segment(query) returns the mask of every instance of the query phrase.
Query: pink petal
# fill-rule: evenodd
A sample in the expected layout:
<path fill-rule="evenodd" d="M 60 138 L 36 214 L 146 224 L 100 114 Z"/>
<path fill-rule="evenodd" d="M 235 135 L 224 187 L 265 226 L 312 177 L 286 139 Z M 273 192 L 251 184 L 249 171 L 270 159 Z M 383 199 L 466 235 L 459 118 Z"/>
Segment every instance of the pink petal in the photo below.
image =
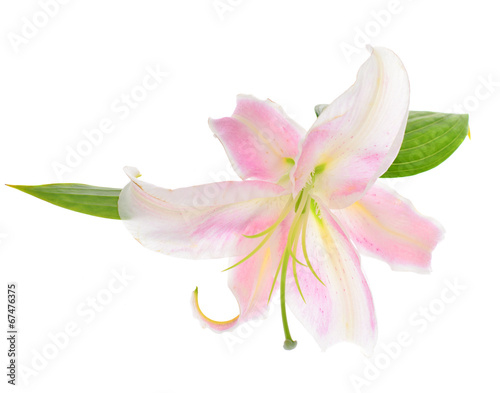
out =
<path fill-rule="evenodd" d="M 214 258 L 240 256 L 250 252 L 259 243 L 259 239 L 247 239 L 243 235 L 259 233 L 275 222 L 289 198 L 284 189 L 277 185 L 261 181 L 223 182 L 173 190 L 163 189 L 137 179 L 138 171 L 128 166 L 125 170 L 131 181 L 121 192 L 119 200 L 119 214 L 126 227 L 143 246 L 152 250 L 179 257 L 190 258 Z"/>
<path fill-rule="evenodd" d="M 407 270 L 419 272 L 429 272 L 432 252 L 438 243 L 443 237 L 444 229 L 432 219 L 424 216 L 415 209 L 412 203 L 381 183 L 377 183 L 366 194 L 362 199 L 345 209 L 333 211 L 346 229 L 350 237 L 361 251 L 385 261 L 395 270 Z"/>
<path fill-rule="evenodd" d="M 326 108 L 318 118 L 306 136 L 293 176 L 295 183 L 294 193 L 298 193 L 310 180 L 313 172 L 318 172 L 315 177 L 314 193 L 330 206 L 336 208 L 344 208 L 362 197 L 365 192 L 389 167 L 397 155 L 401 145 L 408 116 L 409 94 L 409 84 L 407 74 L 400 60 L 393 52 L 383 48 L 374 48 L 369 58 L 361 67 L 358 73 L 356 83 Z"/>
<path fill-rule="evenodd" d="M 249 320 L 266 318 L 268 310 L 268 304 L 275 275 L 279 265 L 288 234 L 289 220 L 285 220 L 277 229 L 268 242 L 257 254 L 241 264 L 229 270 L 228 284 L 239 305 L 240 314 L 231 320 L 222 322 L 216 321 L 206 316 L 199 307 L 197 290 L 193 293 L 192 302 L 195 317 L 201 321 L 203 327 L 208 327 L 217 332 L 227 331 Z M 279 292 L 279 276 L 273 290 L 273 295 Z M 229 266 L 232 266 L 242 258 L 237 258 L 230 261 Z"/>
<path fill-rule="evenodd" d="M 277 183 L 283 176 L 287 175 L 293 165 L 292 159 L 296 157 L 300 140 L 304 132 L 301 127 L 288 117 L 280 106 L 270 100 L 262 101 L 250 96 L 239 95 L 237 99 L 237 106 L 232 116 L 219 119 L 209 119 L 210 128 L 223 145 L 234 169 L 242 179 L 253 178 Z"/>
<path fill-rule="evenodd" d="M 322 349 L 341 341 L 350 341 L 363 347 L 367 353 L 371 352 L 376 340 L 376 321 L 371 293 L 360 266 L 359 256 L 339 225 L 326 206 L 319 204 L 321 219 L 309 213 L 306 234 L 306 249 L 313 269 L 325 285 L 319 282 L 308 268 L 300 265 L 296 265 L 299 284 L 305 299 L 305 304 L 298 291 L 290 265 L 287 276 L 286 301 L 294 314 L 314 337 Z M 299 248 L 297 257 L 304 262 L 303 250 Z"/>

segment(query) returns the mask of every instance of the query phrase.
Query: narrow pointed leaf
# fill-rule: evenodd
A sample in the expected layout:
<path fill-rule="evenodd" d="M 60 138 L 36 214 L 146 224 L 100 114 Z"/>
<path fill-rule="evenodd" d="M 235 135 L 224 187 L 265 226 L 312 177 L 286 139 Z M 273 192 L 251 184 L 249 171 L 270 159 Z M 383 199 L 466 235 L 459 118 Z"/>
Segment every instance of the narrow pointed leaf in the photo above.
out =
<path fill-rule="evenodd" d="M 67 209 L 86 214 L 111 219 L 120 219 L 118 211 L 118 200 L 121 190 L 116 188 L 109 188 L 92 186 L 83 184 L 67 183 L 59 183 L 55 184 L 51 184 L 35 186 L 9 185 L 11 187 L 53 204 Z"/>
<path fill-rule="evenodd" d="M 404 177 L 413 175 L 427 171 L 439 165 L 447 159 L 461 144 L 469 132 L 469 127 L 468 122 L 469 118 L 468 114 L 452 114 L 422 111 L 410 111 L 403 142 L 397 157 L 389 168 L 381 177 L 386 178 Z M 317 105 L 315 108 L 316 115 L 319 116 L 326 105 Z"/>

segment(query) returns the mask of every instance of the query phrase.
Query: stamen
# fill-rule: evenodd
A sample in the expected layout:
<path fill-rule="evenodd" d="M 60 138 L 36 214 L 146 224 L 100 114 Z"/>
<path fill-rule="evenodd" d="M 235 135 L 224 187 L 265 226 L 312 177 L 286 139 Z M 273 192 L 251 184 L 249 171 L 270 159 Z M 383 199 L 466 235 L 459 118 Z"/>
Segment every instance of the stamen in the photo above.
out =
<path fill-rule="evenodd" d="M 268 299 L 268 304 L 270 300 L 277 280 L 278 275 L 281 270 L 283 259 L 282 260 L 281 258 L 280 263 L 277 269 L 274 277 L 273 282 L 270 293 Z M 290 252 L 293 259 L 294 256 L 294 251 L 290 250 Z M 302 190 L 299 197 L 299 199 L 302 195 Z M 307 266 L 300 262 L 298 263 L 305 266 Z M 297 241 L 296 240 L 294 246 L 295 247 L 297 243 Z M 295 205 L 297 210 L 297 202 Z M 287 246 L 285 247 L 288 247 L 288 243 L 287 241 Z"/>
<path fill-rule="evenodd" d="M 244 258 L 233 265 L 223 270 L 222 272 L 229 270 L 237 266 L 246 261 L 258 252 L 270 238 L 276 228 L 286 217 L 291 209 L 293 205 L 293 197 L 291 197 L 287 203 L 275 223 L 268 228 L 262 232 L 255 235 L 242 235 L 248 238 L 256 238 L 261 236 L 266 235 L 262 242 L 249 254 Z"/>
<path fill-rule="evenodd" d="M 292 248 L 290 251 L 291 257 L 292 255 L 293 267 L 293 273 L 295 282 L 298 290 L 305 304 L 307 302 L 306 301 L 301 290 L 297 274 L 296 268 L 297 262 L 302 265 L 303 265 L 295 256 L 301 229 L 301 222 L 303 218 L 301 212 L 301 217 L 297 223 L 297 228 L 295 231 L 299 233 L 293 233 L 293 243 Z M 304 207 L 307 206 L 307 200 L 304 206 Z"/>
<path fill-rule="evenodd" d="M 309 259 L 306 248 L 306 232 L 309 213 L 309 209 L 317 218 L 317 204 L 308 194 L 314 182 L 314 177 L 315 173 L 313 171 L 311 178 L 311 183 L 301 190 L 296 200 L 291 196 L 277 219 L 270 227 L 259 233 L 252 235 L 242 235 L 247 238 L 256 238 L 265 236 L 263 240 L 247 256 L 223 271 L 229 270 L 243 263 L 255 255 L 269 240 L 278 226 L 282 223 L 294 207 L 295 214 L 287 237 L 287 241 L 278 267 L 275 273 L 268 299 L 269 303 L 277 281 L 278 274 L 281 272 L 280 285 L 280 297 L 282 320 L 285 337 L 284 348 L 290 350 L 296 348 L 297 342 L 292 339 L 288 325 L 286 313 L 286 304 L 285 300 L 287 271 L 288 263 L 291 257 L 293 263 L 292 268 L 295 283 L 302 300 L 307 303 L 300 287 L 297 271 L 297 264 L 309 268 L 313 275 L 321 284 L 325 285 L 315 272 Z M 302 263 L 296 256 L 299 239 L 300 237 L 302 241 L 302 250 L 306 263 Z M 323 164 L 315 168 L 315 172 L 320 173 L 325 169 Z"/>
<path fill-rule="evenodd" d="M 297 200 L 295 204 L 295 213 L 296 213 L 300 204 L 303 194 L 303 190 L 301 190 Z"/>
<path fill-rule="evenodd" d="M 291 207 L 293 204 L 293 197 L 290 197 L 289 201 L 287 203 L 275 223 L 265 230 L 257 234 L 253 235 L 243 235 L 244 237 L 249 238 L 255 238 L 260 237 L 274 230 L 286 217 L 291 209 Z"/>
<path fill-rule="evenodd" d="M 325 285 L 315 272 L 309 259 L 306 247 L 306 232 L 308 217 L 308 215 L 305 215 L 305 217 L 303 221 L 302 236 L 302 248 L 303 254 L 307 264 L 313 275 L 317 278 L 319 282 L 325 286 Z M 313 201 L 311 198 L 311 202 Z"/>
<path fill-rule="evenodd" d="M 273 232 L 269 233 L 257 247 L 249 254 L 244 258 L 233 265 L 223 270 L 222 272 L 224 272 L 233 268 L 237 266 L 246 261 L 258 252 L 270 238 L 272 234 L 272 233 Z"/>
<path fill-rule="evenodd" d="M 296 268 L 296 260 L 292 258 L 293 262 L 292 266 L 293 268 L 293 273 L 295 282 L 298 290 L 301 296 L 305 304 L 306 302 L 306 301 L 302 292 L 300 286 L 298 279 Z"/>
<path fill-rule="evenodd" d="M 307 265 L 298 260 L 295 255 L 296 255 L 296 249 L 298 245 L 299 236 L 295 236 L 294 239 L 294 244 L 292 250 L 290 250 L 290 254 L 293 260 L 297 263 L 305 267 L 307 267 Z M 277 280 L 278 275 L 281 269 L 282 263 L 282 258 L 278 267 L 275 274 L 272 285 L 270 293 L 268 299 L 268 304 L 270 300 Z M 299 227 L 300 229 L 300 224 Z"/>
<path fill-rule="evenodd" d="M 276 271 L 273 282 L 270 293 L 268 299 L 268 304 L 270 300 L 276 283 L 279 272 L 280 272 L 283 260 L 281 258 L 280 263 Z"/>
<path fill-rule="evenodd" d="M 289 350 L 294 349 L 298 343 L 292 339 L 288 325 L 286 313 L 286 307 L 285 296 L 287 268 L 291 250 L 290 244 L 293 244 L 298 231 L 300 231 L 300 224 L 302 220 L 302 214 L 296 214 L 292 223 L 283 255 L 282 260 L 280 290 L 280 297 L 282 320 L 285 336 L 284 349 Z M 302 199 L 298 210 L 301 211 L 309 199 L 309 197 Z M 302 294 L 299 286 L 299 292 Z M 298 285 L 298 280 L 295 281 Z M 296 272 L 294 274 L 296 278 Z"/>
<path fill-rule="evenodd" d="M 308 267 L 308 265 L 303 263 L 299 260 L 297 258 L 295 252 L 292 251 L 291 254 L 293 260 L 300 265 L 305 266 L 303 267 Z"/>

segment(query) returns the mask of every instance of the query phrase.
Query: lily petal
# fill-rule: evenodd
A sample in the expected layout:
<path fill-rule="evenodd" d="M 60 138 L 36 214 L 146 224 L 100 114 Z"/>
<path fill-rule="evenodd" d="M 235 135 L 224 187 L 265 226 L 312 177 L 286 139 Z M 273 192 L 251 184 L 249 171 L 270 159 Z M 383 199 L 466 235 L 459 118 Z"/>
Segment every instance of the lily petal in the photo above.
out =
<path fill-rule="evenodd" d="M 284 176 L 288 174 L 294 163 L 293 159 L 297 156 L 300 139 L 305 132 L 301 127 L 288 117 L 280 106 L 269 100 L 262 101 L 251 96 L 239 95 L 237 99 L 237 106 L 231 117 L 227 117 L 219 119 L 209 119 L 209 126 L 223 145 L 235 171 L 243 179 L 258 179 L 276 183 Z"/>
<path fill-rule="evenodd" d="M 310 269 L 301 265 L 296 266 L 298 279 L 305 301 L 302 298 L 294 282 L 293 275 L 290 268 L 287 273 L 287 286 L 286 301 L 293 313 L 313 336 L 323 350 L 339 341 L 350 341 L 363 347 L 367 353 L 371 353 L 376 340 L 376 322 L 372 296 L 362 271 L 358 254 L 336 220 L 325 205 L 319 203 L 320 217 L 313 213 L 312 207 L 306 226 L 306 250 L 313 269 L 324 284 L 324 285 L 314 276 Z M 298 249 L 298 259 L 303 253 L 303 249 Z"/>
<path fill-rule="evenodd" d="M 261 181 L 223 182 L 172 190 L 160 188 L 137 179 L 139 172 L 134 168 L 124 168 L 131 181 L 121 192 L 118 205 L 120 216 L 127 228 L 142 245 L 152 250 L 179 257 L 196 259 L 207 258 L 233 257 L 248 253 L 259 243 L 259 239 L 249 239 L 243 236 L 258 233 L 274 223 L 290 197 L 281 186 Z"/>
<path fill-rule="evenodd" d="M 371 256 L 384 260 L 395 270 L 412 271 L 422 273 L 430 272 L 430 268 L 432 252 L 438 243 L 443 238 L 444 230 L 439 223 L 428 217 L 422 215 L 415 209 L 411 202 L 380 182 L 374 185 L 362 199 L 345 209 L 333 211 L 359 250 Z"/>
<path fill-rule="evenodd" d="M 279 293 L 279 279 L 273 287 L 274 278 L 279 266 L 282 252 L 285 246 L 290 220 L 285 220 L 271 237 L 268 243 L 253 256 L 243 263 L 229 270 L 228 284 L 239 305 L 240 312 L 238 316 L 230 320 L 222 322 L 216 321 L 206 316 L 199 307 L 197 288 L 193 294 L 192 303 L 195 317 L 201 321 L 203 327 L 208 327 L 217 333 L 233 329 L 241 323 L 254 319 L 264 319 L 267 315 L 271 289 L 273 294 Z M 239 259 L 235 259 L 230 262 L 231 267 Z"/>
<path fill-rule="evenodd" d="M 407 73 L 399 58 L 390 50 L 383 48 L 374 48 L 369 59 L 360 67 L 355 84 L 327 107 L 318 118 L 306 136 L 302 146 L 302 150 L 296 166 L 292 172 L 292 177 L 295 183 L 294 190 L 295 195 L 310 181 L 312 174 L 316 173 L 314 180 L 315 193 L 329 206 L 339 209 L 348 206 L 361 198 L 366 191 L 388 168 L 396 157 L 401 146 L 408 116 L 409 96 L 409 83 Z"/>

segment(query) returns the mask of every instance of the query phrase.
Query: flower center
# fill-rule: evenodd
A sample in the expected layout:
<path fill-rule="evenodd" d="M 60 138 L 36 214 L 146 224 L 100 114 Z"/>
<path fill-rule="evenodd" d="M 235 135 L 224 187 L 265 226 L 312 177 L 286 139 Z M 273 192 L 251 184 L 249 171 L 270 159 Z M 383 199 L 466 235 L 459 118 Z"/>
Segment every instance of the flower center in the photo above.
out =
<path fill-rule="evenodd" d="M 259 233 L 252 235 L 242 235 L 248 238 L 255 238 L 264 237 L 254 250 L 250 252 L 247 256 L 223 271 L 231 269 L 245 262 L 257 253 L 269 240 L 275 231 L 284 220 L 288 217 L 290 213 L 294 215 L 288 234 L 286 244 L 281 256 L 280 262 L 275 274 L 268 300 L 269 303 L 278 277 L 280 274 L 280 298 L 282 319 L 285 337 L 284 348 L 290 350 L 296 347 L 297 343 L 291 337 L 286 314 L 285 294 L 288 265 L 291 261 L 294 280 L 301 297 L 305 303 L 305 298 L 300 287 L 297 271 L 297 264 L 308 267 L 311 273 L 324 285 L 314 270 L 309 258 L 306 247 L 306 234 L 309 212 L 316 214 L 317 207 L 316 203 L 310 194 L 314 181 L 312 181 L 301 190 L 295 199 L 291 196 L 275 222 L 265 230 Z M 297 257 L 297 250 L 300 242 L 305 263 L 301 262 Z"/>

